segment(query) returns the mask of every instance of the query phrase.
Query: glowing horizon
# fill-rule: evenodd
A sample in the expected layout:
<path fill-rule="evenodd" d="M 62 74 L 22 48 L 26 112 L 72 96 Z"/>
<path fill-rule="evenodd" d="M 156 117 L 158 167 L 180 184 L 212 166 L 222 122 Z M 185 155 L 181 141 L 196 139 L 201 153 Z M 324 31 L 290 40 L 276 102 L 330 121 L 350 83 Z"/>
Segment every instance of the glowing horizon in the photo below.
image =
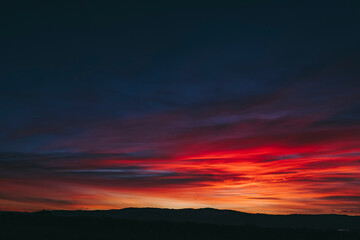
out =
<path fill-rule="evenodd" d="M 218 129 L 220 116 L 214 116 L 211 108 L 207 109 L 206 124 L 202 117 L 192 121 L 193 126 L 186 126 L 187 119 L 183 118 L 184 114 L 180 111 L 100 124 L 71 140 L 51 142 L 43 149 L 43 153 L 11 153 L 3 154 L 1 182 L 1 210 L 21 210 L 32 211 L 44 209 L 109 209 L 129 207 L 194 208 L 209 207 L 223 209 L 230 209 L 252 213 L 286 214 L 299 213 L 315 214 L 330 213 L 359 215 L 358 204 L 360 193 L 359 137 L 360 129 L 357 125 L 338 126 L 328 125 L 323 118 L 328 118 L 329 113 L 322 117 L 307 115 L 306 111 L 312 112 L 311 108 L 304 109 L 302 118 L 292 116 L 293 112 L 282 110 L 282 115 L 278 117 L 266 117 L 267 113 L 261 113 L 257 104 L 251 113 L 236 112 L 236 122 Z M 233 113 L 216 111 L 221 117 L 221 123 L 234 120 Z M 68 148 L 70 145 L 79 151 L 51 152 L 46 148 L 59 149 Z M 259 106 L 270 108 L 277 104 L 272 101 L 265 101 Z M 173 132 L 165 130 L 174 125 L 181 126 Z M 125 145 L 120 153 L 113 152 L 113 148 L 120 148 Z M 136 132 L 126 132 L 127 139 L 122 133 L 136 128 Z M 144 134 L 143 142 L 139 143 L 142 137 L 133 134 Z M 91 151 L 84 151 L 85 147 Z"/>

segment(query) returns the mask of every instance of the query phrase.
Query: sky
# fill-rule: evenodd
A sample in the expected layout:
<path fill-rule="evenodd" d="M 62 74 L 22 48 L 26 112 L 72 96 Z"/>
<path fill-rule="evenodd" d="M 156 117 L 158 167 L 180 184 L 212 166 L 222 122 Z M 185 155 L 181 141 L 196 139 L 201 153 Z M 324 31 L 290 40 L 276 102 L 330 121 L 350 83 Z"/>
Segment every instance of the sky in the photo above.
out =
<path fill-rule="evenodd" d="M 0 210 L 33 211 L 45 209 L 112 209 L 130 207 L 194 208 L 210 207 L 256 213 L 281 214 L 339 214 L 360 215 L 360 27 L 360 8 L 349 5 L 310 5 L 259 3 L 244 1 L 234 5 L 171 3 L 124 3 L 120 1 L 80 1 L 76 3 L 32 2 L 8 4 L 0 15 L 1 32 L 0 49 Z"/>

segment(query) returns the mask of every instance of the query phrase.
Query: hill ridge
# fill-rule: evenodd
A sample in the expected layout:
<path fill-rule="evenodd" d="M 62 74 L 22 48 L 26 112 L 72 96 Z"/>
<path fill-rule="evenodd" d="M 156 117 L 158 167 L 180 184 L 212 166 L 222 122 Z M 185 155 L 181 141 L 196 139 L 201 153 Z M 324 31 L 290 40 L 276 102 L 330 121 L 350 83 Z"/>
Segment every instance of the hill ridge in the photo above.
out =
<path fill-rule="evenodd" d="M 360 216 L 356 216 L 335 214 L 301 214 L 279 215 L 275 215 L 259 213 L 249 213 L 233 210 L 209 208 L 187 208 L 179 209 L 161 208 L 147 207 L 143 208 L 129 207 L 129 208 L 102 210 L 46 210 L 34 212 L 17 212 L 17 213 L 38 215 L 45 214 L 68 217 L 101 217 L 131 220 L 159 221 L 180 222 L 186 222 L 205 223 L 221 225 L 251 225 L 263 227 L 288 228 L 304 228 L 327 229 L 360 229 Z"/>

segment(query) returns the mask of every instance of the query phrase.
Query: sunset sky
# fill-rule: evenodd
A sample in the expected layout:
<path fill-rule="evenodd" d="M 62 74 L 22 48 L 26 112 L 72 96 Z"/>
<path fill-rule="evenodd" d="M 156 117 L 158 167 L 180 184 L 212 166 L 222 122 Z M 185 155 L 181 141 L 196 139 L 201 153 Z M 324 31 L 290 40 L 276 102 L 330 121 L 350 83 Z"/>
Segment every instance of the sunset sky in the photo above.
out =
<path fill-rule="evenodd" d="M 32 211 L 46 209 L 109 209 L 129 207 L 194 208 L 210 207 L 256 213 L 283 214 L 302 213 L 311 214 L 328 213 L 360 215 L 360 26 L 360 9 L 349 5 L 335 5 L 321 6 L 256 4 L 248 0 L 236 5 L 153 3 L 124 4 L 119 1 L 107 2 L 103 1 L 72 4 L 36 3 L 30 1 L 26 4 L 9 4 L 0 15 L 1 31 L 0 78 L 0 210 Z"/>

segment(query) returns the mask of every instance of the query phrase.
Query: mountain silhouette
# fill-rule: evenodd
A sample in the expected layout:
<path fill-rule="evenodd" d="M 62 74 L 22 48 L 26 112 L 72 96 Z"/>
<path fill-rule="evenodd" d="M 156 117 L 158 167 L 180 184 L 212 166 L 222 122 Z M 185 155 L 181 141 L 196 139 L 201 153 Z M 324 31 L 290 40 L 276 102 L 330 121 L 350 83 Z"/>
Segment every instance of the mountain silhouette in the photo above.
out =
<path fill-rule="evenodd" d="M 60 210 L 50 211 L 45 211 L 49 214 L 56 216 L 108 217 L 113 218 L 130 220 L 153 221 L 188 222 L 213 224 L 228 225 L 252 225 L 261 227 L 276 228 L 300 228 L 323 229 L 356 229 L 360 228 L 360 216 L 353 216 L 332 214 L 312 215 L 297 214 L 289 215 L 252 214 L 231 210 L 221 210 L 209 208 L 195 209 L 173 209 L 151 208 L 125 208 L 116 210 L 103 210 L 85 211 L 81 210 L 71 211 Z M 31 213 L 38 214 L 43 212 Z"/>
<path fill-rule="evenodd" d="M 255 240 L 271 239 L 282 240 L 339 240 L 360 240 L 360 216 L 334 215 L 278 215 L 252 214 L 228 210 L 220 210 L 207 208 L 203 209 L 169 209 L 147 208 L 127 208 L 118 210 L 74 211 L 58 210 L 54 211 L 24 212 L 0 212 L 0 239 L 9 240 L 25 239 L 48 240 L 77 240 L 81 239 L 92 240 L 118 240 L 122 239 L 143 240 L 181 240 L 216 240 L 238 239 Z"/>

